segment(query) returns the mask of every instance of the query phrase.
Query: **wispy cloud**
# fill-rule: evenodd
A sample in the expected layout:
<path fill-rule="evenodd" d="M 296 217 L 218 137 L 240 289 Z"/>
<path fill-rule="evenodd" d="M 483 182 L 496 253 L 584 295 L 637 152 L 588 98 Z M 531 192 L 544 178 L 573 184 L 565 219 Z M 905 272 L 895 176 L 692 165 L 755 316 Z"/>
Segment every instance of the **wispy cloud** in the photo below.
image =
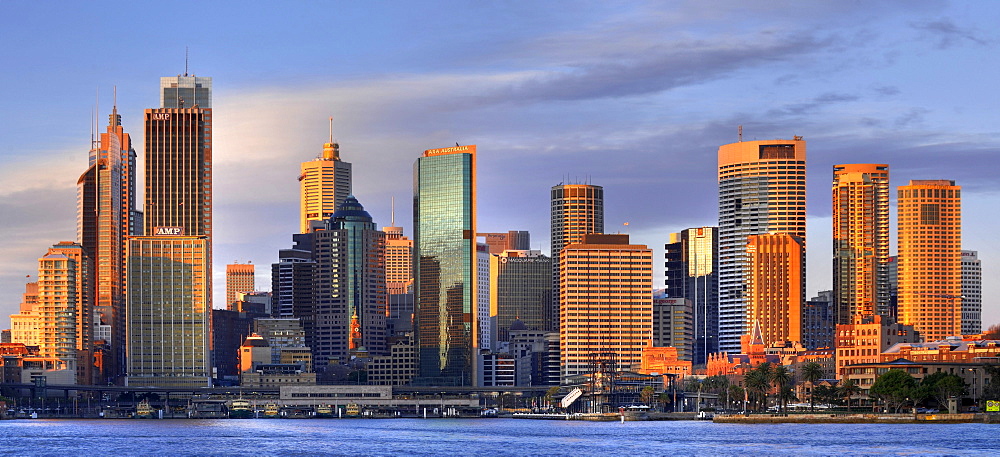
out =
<path fill-rule="evenodd" d="M 961 27 L 956 24 L 949 18 L 943 18 L 938 20 L 913 23 L 910 26 L 917 30 L 923 32 L 925 37 L 936 42 L 936 46 L 940 49 L 946 49 L 955 46 L 969 43 L 982 46 L 986 46 L 996 41 L 995 40 L 984 36 L 981 32 L 971 27 Z"/>

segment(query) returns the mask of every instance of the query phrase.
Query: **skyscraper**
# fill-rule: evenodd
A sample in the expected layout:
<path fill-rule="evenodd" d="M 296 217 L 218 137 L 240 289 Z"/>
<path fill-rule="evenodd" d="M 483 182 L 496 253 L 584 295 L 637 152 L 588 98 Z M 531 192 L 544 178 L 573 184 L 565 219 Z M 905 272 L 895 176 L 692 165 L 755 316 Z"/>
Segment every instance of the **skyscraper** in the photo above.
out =
<path fill-rule="evenodd" d="M 670 243 L 665 245 L 665 256 L 666 264 L 665 279 L 667 296 L 673 298 L 687 298 L 691 304 L 693 328 L 693 347 L 689 358 L 696 365 L 705 364 L 709 354 L 718 352 L 718 279 L 718 227 L 699 227 L 687 229 L 670 235 Z"/>
<path fill-rule="evenodd" d="M 332 123 L 331 117 L 331 128 L 329 142 L 324 144 L 322 155 L 313 160 L 301 163 L 300 186 L 300 202 L 301 206 L 300 227 L 301 233 L 310 232 L 310 225 L 314 222 L 322 223 L 330 218 L 340 205 L 352 193 L 352 169 L 350 163 L 342 161 L 339 154 L 339 144 L 333 140 Z"/>
<path fill-rule="evenodd" d="M 212 173 L 212 137 L 211 78 L 184 75 L 161 78 L 161 108 L 144 110 L 145 145 L 145 172 L 144 236 L 131 238 L 128 249 L 128 363 L 127 384 L 134 386 L 206 386 L 211 384 L 211 373 L 208 336 L 211 305 Z"/>
<path fill-rule="evenodd" d="M 498 255 L 491 255 L 490 274 L 490 315 L 496 341 L 510 342 L 511 325 L 518 319 L 524 326 L 524 330 L 542 331 L 555 325 L 550 321 L 549 306 L 552 301 L 551 292 L 551 259 L 535 250 L 506 250 Z"/>
<path fill-rule="evenodd" d="M 889 173 L 887 164 L 850 164 L 833 166 L 833 263 L 834 305 L 838 324 L 853 324 L 855 314 L 872 314 L 889 315 L 888 261 L 889 257 Z"/>
<path fill-rule="evenodd" d="M 982 266 L 977 251 L 962 250 L 962 335 L 969 335 L 979 334 L 982 330 Z"/>
<path fill-rule="evenodd" d="M 961 227 L 961 187 L 949 180 L 911 180 L 909 185 L 899 187 L 897 204 L 898 210 L 898 318 L 901 323 L 913 326 L 926 341 L 940 341 L 949 336 L 960 335 L 962 326 Z"/>
<path fill-rule="evenodd" d="M 470 385 L 475 378 L 475 357 L 478 353 L 477 279 L 476 206 L 476 145 L 426 150 L 414 165 L 415 294 L 415 320 L 419 365 L 417 382 L 433 384 L 455 384 Z"/>
<path fill-rule="evenodd" d="M 126 348 L 125 259 L 127 237 L 142 234 L 135 230 L 143 225 L 137 218 L 142 217 L 135 209 L 136 154 L 131 144 L 130 135 L 124 131 L 116 106 L 112 111 L 106 131 L 100 135 L 89 154 L 89 167 L 78 180 L 78 202 L 77 237 L 87 256 L 87 270 L 91 276 L 88 295 L 100 324 L 110 326 L 111 338 L 108 342 L 109 356 L 104 362 L 103 372 L 96 375 L 102 383 L 115 380 L 124 373 Z"/>
<path fill-rule="evenodd" d="M 331 364 L 345 363 L 363 348 L 373 355 L 384 355 L 386 351 L 386 299 L 384 258 L 385 234 L 377 229 L 370 215 L 353 196 L 348 196 L 327 223 L 326 228 L 314 232 L 314 257 L 316 265 L 313 277 L 314 302 L 311 314 L 313 335 L 311 343 L 314 365 L 318 373 Z"/>
<path fill-rule="evenodd" d="M 239 294 L 244 293 L 249 293 L 255 291 L 255 266 L 252 264 L 228 264 L 226 270 L 226 305 L 228 310 L 233 310 L 233 303 L 239 299 Z"/>
<path fill-rule="evenodd" d="M 746 283 L 746 254 L 747 238 L 752 234 L 783 233 L 805 239 L 806 159 L 806 142 L 797 136 L 790 140 L 743 141 L 721 146 L 718 153 L 719 207 L 719 298 L 720 302 L 719 321 L 719 351 L 735 352 L 739 351 L 741 335 L 748 333 Z"/>
<path fill-rule="evenodd" d="M 801 238 L 782 233 L 749 235 L 746 249 L 747 253 L 746 295 L 748 324 L 759 325 L 763 342 L 768 345 L 775 342 L 784 341 L 800 342 L 802 338 L 802 312 L 805 299 L 804 282 L 802 276 L 804 269 L 804 247 Z M 747 353 L 747 348 L 743 347 L 743 353 Z"/>
<path fill-rule="evenodd" d="M 653 311 L 652 282 L 652 252 L 647 246 L 629 244 L 628 235 L 586 234 L 579 243 L 569 244 L 564 248 L 561 266 L 560 326 L 561 358 L 564 380 L 570 376 L 590 373 L 592 361 L 597 354 L 613 354 L 621 370 L 640 366 L 642 350 L 651 344 Z"/>
<path fill-rule="evenodd" d="M 489 254 L 500 254 L 506 250 L 530 250 L 530 233 L 527 231 L 516 231 L 512 230 L 505 233 L 485 232 L 481 232 L 477 233 L 477 237 L 485 239 L 485 243 L 489 246 Z"/>
<path fill-rule="evenodd" d="M 560 272 L 560 260 L 561 250 L 568 245 L 581 242 L 583 235 L 594 233 L 599 234 L 604 232 L 604 212 L 603 187 L 587 184 L 559 184 L 551 188 L 550 193 L 551 212 L 550 217 L 550 245 L 552 262 L 553 302 L 550 313 L 552 316 L 551 321 L 554 327 L 546 330 L 557 331 L 559 322 Z"/>
<path fill-rule="evenodd" d="M 92 384 L 93 350 L 93 317 L 88 280 L 88 262 L 82 245 L 71 242 L 61 242 L 52 247 L 38 261 L 37 303 L 33 306 L 38 322 L 39 356 L 57 359 L 65 364 L 66 370 L 75 371 L 73 378 L 77 384 Z"/>

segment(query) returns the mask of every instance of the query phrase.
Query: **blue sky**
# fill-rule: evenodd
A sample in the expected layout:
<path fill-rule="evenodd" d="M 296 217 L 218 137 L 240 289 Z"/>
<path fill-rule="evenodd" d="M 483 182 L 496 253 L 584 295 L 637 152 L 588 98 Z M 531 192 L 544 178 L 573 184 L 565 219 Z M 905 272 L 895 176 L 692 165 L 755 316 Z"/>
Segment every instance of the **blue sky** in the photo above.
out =
<path fill-rule="evenodd" d="M 1000 4 L 985 2 L 903 1 L 840 2 L 723 1 L 616 2 L 109 2 L 25 2 L 0 0 L 0 156 L 6 165 L 0 169 L 0 315 L 15 313 L 26 275 L 36 275 L 38 257 L 54 242 L 75 239 L 75 181 L 85 169 L 95 103 L 103 129 L 116 85 L 118 108 L 141 156 L 141 110 L 158 106 L 158 77 L 184 73 L 184 46 L 190 47 L 190 73 L 214 77 L 216 297 L 224 291 L 224 264 L 237 260 L 258 264 L 258 284 L 266 290 L 269 267 L 298 226 L 297 178 L 299 163 L 320 154 L 332 115 L 343 159 L 353 163 L 356 195 L 381 225 L 389 225 L 391 198 L 396 200 L 396 222 L 411 234 L 412 163 L 424 149 L 460 144 L 478 144 L 480 231 L 530 230 L 534 247 L 548 251 L 548 189 L 557 183 L 588 181 L 606 187 L 606 230 L 629 232 L 635 242 L 651 245 L 659 257 L 669 232 L 716 223 L 716 149 L 736 140 L 737 126 L 743 124 L 745 140 L 804 136 L 808 143 L 808 295 L 830 287 L 830 167 L 836 163 L 889 163 L 893 187 L 914 179 L 953 179 L 963 186 L 963 247 L 979 251 L 984 264 L 984 323 L 1000 323 L 1000 290 L 994 285 L 1000 246 L 992 231 L 1000 223 L 996 124 Z"/>

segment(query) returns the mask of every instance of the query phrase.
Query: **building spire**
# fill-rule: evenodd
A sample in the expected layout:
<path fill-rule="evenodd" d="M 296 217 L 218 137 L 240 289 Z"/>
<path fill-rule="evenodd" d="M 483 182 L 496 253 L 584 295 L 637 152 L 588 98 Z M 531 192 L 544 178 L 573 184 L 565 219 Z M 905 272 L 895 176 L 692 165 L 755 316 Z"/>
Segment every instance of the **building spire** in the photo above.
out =
<path fill-rule="evenodd" d="M 324 147 L 322 157 L 323 160 L 329 160 L 340 161 L 339 152 L 339 144 L 334 141 L 333 136 L 333 119 L 332 115 L 329 119 L 329 142 L 324 144 Z"/>

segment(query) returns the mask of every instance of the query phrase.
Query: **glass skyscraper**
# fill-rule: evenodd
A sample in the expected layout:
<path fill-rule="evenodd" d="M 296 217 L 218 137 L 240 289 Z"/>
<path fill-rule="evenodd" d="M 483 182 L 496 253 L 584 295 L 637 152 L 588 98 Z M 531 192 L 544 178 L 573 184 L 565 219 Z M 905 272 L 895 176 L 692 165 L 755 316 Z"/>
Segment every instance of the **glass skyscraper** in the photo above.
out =
<path fill-rule="evenodd" d="M 414 164 L 415 289 L 416 293 L 415 320 L 419 358 L 418 383 L 442 385 L 471 385 L 475 377 L 474 369 L 478 346 L 476 306 L 477 288 L 475 165 L 476 145 L 427 150 Z"/>

